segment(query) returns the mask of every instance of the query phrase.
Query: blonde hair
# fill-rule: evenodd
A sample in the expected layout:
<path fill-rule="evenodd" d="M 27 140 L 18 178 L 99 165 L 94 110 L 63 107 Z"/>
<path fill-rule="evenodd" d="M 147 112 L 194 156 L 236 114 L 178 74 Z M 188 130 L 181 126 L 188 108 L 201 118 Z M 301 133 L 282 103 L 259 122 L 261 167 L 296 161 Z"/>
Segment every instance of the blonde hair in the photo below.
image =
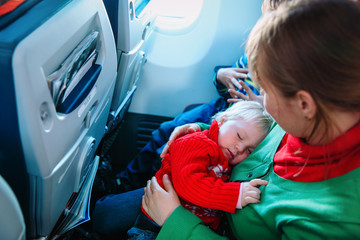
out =
<path fill-rule="evenodd" d="M 360 3 L 348 0 L 297 0 L 280 4 L 279 8 L 275 11 L 270 12 L 261 18 L 250 33 L 246 48 L 250 70 L 253 79 L 258 85 L 269 84 L 264 82 L 262 76 L 268 80 L 270 84 L 280 91 L 284 97 L 292 97 L 300 90 L 304 90 L 310 93 L 316 104 L 318 110 L 315 117 L 315 123 L 311 136 L 321 123 L 325 124 L 325 129 L 332 123 L 327 115 L 325 106 L 347 111 L 360 111 L 360 26 L 358 22 L 360 18 Z"/>
<path fill-rule="evenodd" d="M 292 0 L 264 0 L 262 1 L 266 3 L 268 8 L 271 10 L 276 10 L 279 6 L 281 4 L 284 2 L 290 1 Z"/>
<path fill-rule="evenodd" d="M 223 118 L 227 121 L 228 120 L 235 120 L 239 119 L 248 122 L 255 123 L 256 126 L 264 130 L 265 133 L 269 132 L 270 129 L 273 123 L 273 119 L 271 116 L 260 103 L 253 101 L 240 101 L 235 103 L 230 107 L 224 111 L 218 113 L 214 115 L 212 119 L 219 121 Z"/>

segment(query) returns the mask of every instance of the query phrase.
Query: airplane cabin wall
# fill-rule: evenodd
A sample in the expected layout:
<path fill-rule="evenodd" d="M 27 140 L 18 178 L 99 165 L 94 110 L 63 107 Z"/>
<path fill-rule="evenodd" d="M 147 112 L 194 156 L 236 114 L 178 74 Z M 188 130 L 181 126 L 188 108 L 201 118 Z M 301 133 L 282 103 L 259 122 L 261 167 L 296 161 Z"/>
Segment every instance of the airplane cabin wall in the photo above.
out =
<path fill-rule="evenodd" d="M 169 117 L 173 117 L 182 112 L 187 105 L 195 103 L 202 103 L 210 101 L 218 96 L 213 83 L 214 67 L 218 65 L 232 65 L 243 52 L 248 33 L 261 15 L 261 0 L 205 0 L 199 17 L 192 27 L 186 32 L 167 31 L 158 31 L 154 30 L 147 44 L 150 44 L 146 57 L 146 63 L 143 67 L 143 71 L 138 82 L 138 87 L 128 112 L 139 114 L 148 114 Z"/>

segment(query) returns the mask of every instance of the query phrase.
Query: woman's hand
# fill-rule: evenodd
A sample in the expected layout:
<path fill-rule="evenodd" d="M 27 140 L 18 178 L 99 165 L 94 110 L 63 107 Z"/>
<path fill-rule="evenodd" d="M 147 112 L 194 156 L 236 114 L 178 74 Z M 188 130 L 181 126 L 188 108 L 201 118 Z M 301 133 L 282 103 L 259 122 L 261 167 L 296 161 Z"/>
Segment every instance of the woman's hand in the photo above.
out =
<path fill-rule="evenodd" d="M 165 174 L 163 177 L 163 181 L 165 189 L 161 188 L 157 181 L 155 177 L 152 177 L 151 181 L 149 180 L 145 189 L 145 194 L 142 200 L 142 207 L 155 222 L 161 227 L 174 210 L 180 205 L 180 201 L 177 194 L 170 181 L 168 175 Z"/>
<path fill-rule="evenodd" d="M 194 123 L 190 123 L 192 124 L 187 124 L 180 126 L 176 127 L 171 134 L 167 143 L 163 149 L 162 153 L 160 155 L 161 158 L 164 158 L 168 150 L 171 143 L 178 138 L 190 133 L 201 131 L 200 126 Z"/>
<path fill-rule="evenodd" d="M 231 89 L 228 90 L 230 94 L 233 98 L 228 99 L 227 101 L 230 103 L 232 103 L 244 100 L 249 101 L 256 101 L 263 105 L 263 96 L 256 95 L 245 82 L 241 81 L 239 81 L 239 85 L 240 83 L 242 87 L 247 93 L 247 96 L 242 93 L 235 90 Z"/>
<path fill-rule="evenodd" d="M 227 87 L 228 90 L 232 89 L 232 90 L 236 91 L 235 88 L 242 89 L 242 87 L 239 82 L 241 82 L 237 79 L 242 78 L 247 78 L 248 69 L 238 68 L 222 68 L 218 70 L 217 75 L 216 81 Z M 236 95 L 233 95 L 233 92 L 229 92 L 232 98 L 236 98 Z"/>

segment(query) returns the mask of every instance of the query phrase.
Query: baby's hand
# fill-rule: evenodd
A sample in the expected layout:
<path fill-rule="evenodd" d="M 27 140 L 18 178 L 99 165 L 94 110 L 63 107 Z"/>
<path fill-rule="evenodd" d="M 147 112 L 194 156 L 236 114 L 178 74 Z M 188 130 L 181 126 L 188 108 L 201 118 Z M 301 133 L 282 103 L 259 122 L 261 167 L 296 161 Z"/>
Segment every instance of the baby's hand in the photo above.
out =
<path fill-rule="evenodd" d="M 244 207 L 250 203 L 260 203 L 260 196 L 261 192 L 258 187 L 262 185 L 267 185 L 268 183 L 268 181 L 260 179 L 254 179 L 249 182 L 243 182 L 242 185 L 241 203 L 242 207 Z"/>
<path fill-rule="evenodd" d="M 163 159 L 168 151 L 170 144 L 178 138 L 190 133 L 201 131 L 201 130 L 198 124 L 194 123 L 189 123 L 191 124 L 187 124 L 180 126 L 176 127 L 171 134 L 167 143 L 164 147 L 162 152 L 160 155 L 161 159 L 162 157 Z"/>

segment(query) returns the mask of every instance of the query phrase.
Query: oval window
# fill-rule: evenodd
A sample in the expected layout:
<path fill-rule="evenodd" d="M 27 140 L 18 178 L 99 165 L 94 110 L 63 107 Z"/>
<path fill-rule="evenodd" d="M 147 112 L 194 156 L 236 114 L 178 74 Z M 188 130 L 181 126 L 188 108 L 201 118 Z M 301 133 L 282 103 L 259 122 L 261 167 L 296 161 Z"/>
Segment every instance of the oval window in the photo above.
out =
<path fill-rule="evenodd" d="M 168 34 L 180 34 L 188 32 L 197 20 L 201 12 L 202 6 L 204 0 L 152 0 L 152 12 L 156 15 L 156 19 L 153 26 L 155 31 Z"/>

